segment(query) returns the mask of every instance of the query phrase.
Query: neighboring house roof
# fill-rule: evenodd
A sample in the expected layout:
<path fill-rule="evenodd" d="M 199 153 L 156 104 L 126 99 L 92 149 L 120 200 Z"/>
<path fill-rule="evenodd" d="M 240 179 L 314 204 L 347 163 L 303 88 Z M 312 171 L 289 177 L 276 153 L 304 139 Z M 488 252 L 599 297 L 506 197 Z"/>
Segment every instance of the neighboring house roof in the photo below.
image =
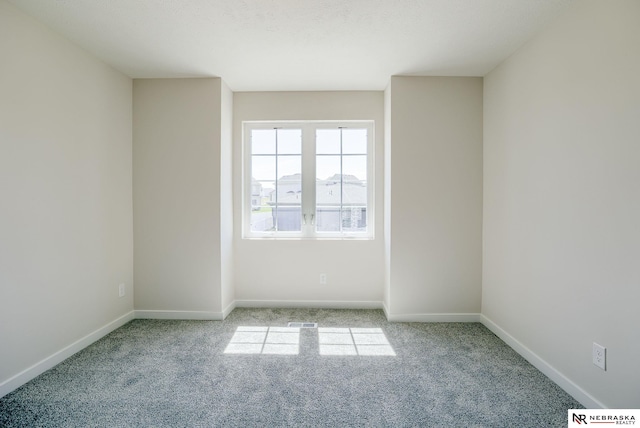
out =
<path fill-rule="evenodd" d="M 340 181 L 333 181 L 323 180 L 316 182 L 316 205 L 339 205 L 341 201 L 340 198 Z M 365 183 L 358 181 L 345 181 L 342 185 L 342 205 L 366 205 L 367 201 L 367 189 Z"/>
<path fill-rule="evenodd" d="M 361 180 L 357 177 L 355 175 L 345 174 L 334 174 L 334 175 L 326 179 L 325 181 L 335 181 L 339 182 L 341 179 L 346 182 L 360 182 Z"/>
<path fill-rule="evenodd" d="M 340 175 L 335 175 L 327 180 L 320 180 L 316 181 L 316 205 L 340 205 L 340 201 L 344 205 L 367 205 L 367 184 L 359 180 L 354 176 L 344 176 L 345 179 L 351 179 L 355 181 L 344 181 L 342 184 L 342 201 L 341 198 Z M 284 177 L 278 181 L 278 202 L 281 204 L 300 204 L 302 200 L 301 197 L 302 190 L 301 181 Z M 270 194 L 271 203 L 274 203 L 275 193 L 275 189 Z"/>

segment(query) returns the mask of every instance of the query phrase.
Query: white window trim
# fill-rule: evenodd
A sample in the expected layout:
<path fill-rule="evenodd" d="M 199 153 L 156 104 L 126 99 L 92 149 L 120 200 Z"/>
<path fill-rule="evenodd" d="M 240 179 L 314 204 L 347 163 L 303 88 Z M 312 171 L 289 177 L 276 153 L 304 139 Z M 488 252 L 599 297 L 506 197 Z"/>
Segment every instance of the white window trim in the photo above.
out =
<path fill-rule="evenodd" d="M 320 240 L 373 240 L 375 236 L 375 170 L 375 129 L 373 120 L 344 120 L 340 121 L 242 121 L 242 239 L 252 239 L 297 240 L 301 239 Z M 315 226 L 316 207 L 315 164 L 316 157 L 314 141 L 315 129 L 335 129 L 340 127 L 351 127 L 366 128 L 368 137 L 367 148 L 367 232 L 315 232 Z M 251 142 L 249 136 L 253 129 L 272 129 L 274 128 L 295 129 L 302 129 L 302 169 L 303 173 L 302 204 L 302 213 L 307 215 L 307 225 L 303 224 L 300 232 L 279 231 L 265 232 L 250 231 L 251 209 Z M 314 222 L 310 221 L 313 214 Z"/>

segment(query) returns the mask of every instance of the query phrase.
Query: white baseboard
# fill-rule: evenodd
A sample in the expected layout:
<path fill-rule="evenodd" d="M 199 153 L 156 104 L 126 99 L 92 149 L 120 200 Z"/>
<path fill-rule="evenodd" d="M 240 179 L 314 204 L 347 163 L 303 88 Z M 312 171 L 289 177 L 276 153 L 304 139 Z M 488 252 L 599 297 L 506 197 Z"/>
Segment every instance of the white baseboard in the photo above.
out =
<path fill-rule="evenodd" d="M 236 301 L 234 300 L 224 309 L 222 313 L 223 319 L 227 319 L 226 318 L 236 307 Z"/>
<path fill-rule="evenodd" d="M 378 301 L 305 301 L 283 300 L 235 300 L 235 307 L 246 308 L 310 308 L 333 309 L 380 309 L 383 307 L 382 302 Z"/>
<path fill-rule="evenodd" d="M 448 313 L 404 314 L 393 314 L 385 310 L 386 315 L 389 322 L 420 322 L 424 323 L 435 322 L 480 322 L 480 314 L 476 313 Z"/>
<path fill-rule="evenodd" d="M 131 311 L 80 339 L 10 378 L 0 384 L 0 398 L 16 389 L 80 351 L 125 324 L 134 319 L 134 311 Z"/>
<path fill-rule="evenodd" d="M 530 363 L 544 374 L 570 395 L 587 408 L 607 408 L 605 405 L 596 399 L 528 348 L 484 315 L 481 315 L 480 322 Z"/>
<path fill-rule="evenodd" d="M 223 312 L 199 311 L 185 311 L 163 310 L 135 310 L 135 319 L 152 319 L 175 320 L 223 320 L 224 316 Z"/>
<path fill-rule="evenodd" d="M 383 300 L 382 304 L 382 308 L 386 318 L 389 320 L 390 314 L 390 312 L 385 302 Z"/>

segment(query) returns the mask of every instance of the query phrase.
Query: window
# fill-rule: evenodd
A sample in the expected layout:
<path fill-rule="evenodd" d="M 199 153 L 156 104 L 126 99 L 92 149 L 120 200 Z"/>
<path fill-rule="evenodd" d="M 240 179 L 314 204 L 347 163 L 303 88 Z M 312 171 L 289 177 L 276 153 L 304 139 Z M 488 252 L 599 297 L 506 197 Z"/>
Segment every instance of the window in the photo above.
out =
<path fill-rule="evenodd" d="M 373 198 L 373 121 L 358 121 L 354 122 L 244 122 L 244 161 L 243 236 L 249 238 L 265 237 L 276 238 L 373 238 L 372 216 Z"/>

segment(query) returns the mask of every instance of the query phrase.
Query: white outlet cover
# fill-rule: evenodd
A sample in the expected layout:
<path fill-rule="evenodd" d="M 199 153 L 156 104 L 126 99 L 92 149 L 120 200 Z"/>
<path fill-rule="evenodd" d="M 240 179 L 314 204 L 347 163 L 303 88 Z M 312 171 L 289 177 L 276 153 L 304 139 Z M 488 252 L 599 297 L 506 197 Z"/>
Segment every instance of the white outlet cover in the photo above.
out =
<path fill-rule="evenodd" d="M 119 297 L 123 297 L 125 294 L 125 284 L 120 284 L 118 289 Z"/>
<path fill-rule="evenodd" d="M 593 354 L 592 352 L 593 364 L 595 365 L 603 370 L 606 370 L 606 348 L 594 342 L 593 345 Z"/>

